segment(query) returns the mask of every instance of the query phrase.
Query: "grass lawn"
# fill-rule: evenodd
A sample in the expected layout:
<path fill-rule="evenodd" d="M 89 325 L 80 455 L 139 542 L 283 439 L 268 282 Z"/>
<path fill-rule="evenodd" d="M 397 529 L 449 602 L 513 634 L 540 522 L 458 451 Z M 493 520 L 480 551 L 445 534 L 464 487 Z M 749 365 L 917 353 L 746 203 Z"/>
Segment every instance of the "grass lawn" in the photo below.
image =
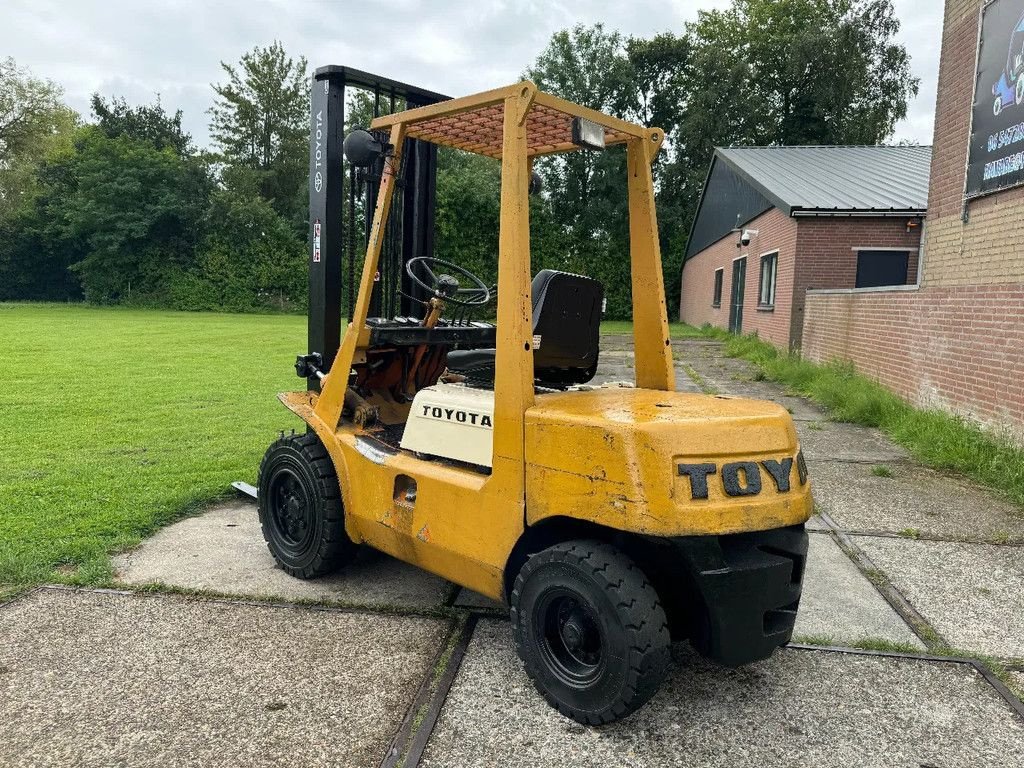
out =
<path fill-rule="evenodd" d="M 302 386 L 292 369 L 295 354 L 305 350 L 305 317 L 199 314 L 55 305 L 0 304 L 0 411 L 5 438 L 0 443 L 0 583 L 21 584 L 50 580 L 99 583 L 109 576 L 109 551 L 132 545 L 159 526 L 227 493 L 231 480 L 255 481 L 259 459 L 278 431 L 303 425 L 277 402 L 275 392 Z"/>
<path fill-rule="evenodd" d="M 89 307 L 80 305 L 0 304 L 0 415 L 5 438 L 0 443 L 0 585 L 43 582 L 101 583 L 110 577 L 109 553 L 135 544 L 158 527 L 231 493 L 231 480 L 255 481 L 260 456 L 279 431 L 304 426 L 276 401 L 276 392 L 302 387 L 292 370 L 295 355 L 305 350 L 305 316 L 188 313 Z M 632 333 L 632 323 L 603 323 L 603 333 Z M 673 338 L 698 332 L 675 323 Z"/>

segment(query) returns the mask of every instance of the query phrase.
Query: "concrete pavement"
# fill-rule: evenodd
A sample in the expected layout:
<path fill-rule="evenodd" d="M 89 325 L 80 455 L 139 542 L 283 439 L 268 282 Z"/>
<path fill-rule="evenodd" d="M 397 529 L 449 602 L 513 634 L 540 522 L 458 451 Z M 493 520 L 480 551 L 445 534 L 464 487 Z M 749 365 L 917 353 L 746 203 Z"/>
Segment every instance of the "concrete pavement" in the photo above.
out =
<path fill-rule="evenodd" d="M 503 607 L 380 554 L 367 553 L 341 574 L 312 582 L 293 580 L 275 568 L 260 534 L 254 505 L 240 500 L 170 526 L 114 562 L 125 586 L 230 594 L 234 599 L 43 589 L 0 604 L 0 765 L 269 765 L 422 766 L 763 766 L 1018 766 L 1024 764 L 1024 707 L 983 664 L 929 658 L 931 652 L 999 656 L 1002 679 L 1019 694 L 1024 686 L 1024 519 L 1017 508 L 965 480 L 924 469 L 877 430 L 833 423 L 816 407 L 762 380 L 746 362 L 722 357 L 720 344 L 702 340 L 673 343 L 679 389 L 773 398 L 793 413 L 815 485 L 817 507 L 796 639 L 805 643 L 916 651 L 917 655 L 792 648 L 741 670 L 718 668 L 678 645 L 669 682 L 650 704 L 622 723 L 589 729 L 556 715 L 534 691 L 514 652 Z M 605 337 L 600 380 L 628 380 L 633 376 L 629 339 Z M 266 600 L 335 606 L 328 610 L 265 604 Z"/>

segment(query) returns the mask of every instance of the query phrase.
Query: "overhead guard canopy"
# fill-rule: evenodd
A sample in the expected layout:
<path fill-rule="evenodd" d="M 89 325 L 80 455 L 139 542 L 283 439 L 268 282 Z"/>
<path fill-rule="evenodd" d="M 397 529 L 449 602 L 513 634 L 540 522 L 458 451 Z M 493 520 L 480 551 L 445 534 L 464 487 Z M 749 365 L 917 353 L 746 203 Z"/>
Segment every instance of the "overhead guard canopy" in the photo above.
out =
<path fill-rule="evenodd" d="M 503 108 L 506 98 L 515 97 L 524 101 L 529 157 L 581 149 L 572 139 L 572 122 L 575 117 L 581 117 L 605 127 L 605 145 L 620 144 L 632 138 L 649 140 L 656 150 L 664 140 L 662 131 L 622 120 L 539 91 L 533 82 L 523 81 L 516 84 L 469 96 L 376 118 L 371 125 L 371 129 L 384 129 L 400 123 L 406 127 L 405 136 L 496 158 L 502 157 Z"/>

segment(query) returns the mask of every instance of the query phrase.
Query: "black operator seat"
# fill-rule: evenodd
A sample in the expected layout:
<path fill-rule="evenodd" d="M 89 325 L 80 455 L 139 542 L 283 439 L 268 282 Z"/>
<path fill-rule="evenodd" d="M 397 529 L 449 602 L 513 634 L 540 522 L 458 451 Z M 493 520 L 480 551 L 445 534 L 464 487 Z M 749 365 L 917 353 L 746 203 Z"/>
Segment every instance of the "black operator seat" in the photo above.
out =
<path fill-rule="evenodd" d="M 589 382 L 596 373 L 599 353 L 599 328 L 602 311 L 603 285 L 595 279 L 565 272 L 544 269 L 532 281 L 532 311 L 535 380 L 544 384 L 564 386 Z M 494 385 L 496 349 L 449 351 L 447 362 L 450 371 L 461 374 L 474 383 Z"/>

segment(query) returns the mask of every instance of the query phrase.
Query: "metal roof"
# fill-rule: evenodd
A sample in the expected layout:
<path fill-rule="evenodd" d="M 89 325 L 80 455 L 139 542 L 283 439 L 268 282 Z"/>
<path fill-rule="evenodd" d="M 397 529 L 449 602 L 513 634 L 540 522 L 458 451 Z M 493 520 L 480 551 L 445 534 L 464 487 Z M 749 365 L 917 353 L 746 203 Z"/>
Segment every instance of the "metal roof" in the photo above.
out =
<path fill-rule="evenodd" d="M 715 155 L 788 215 L 823 213 L 926 212 L 932 147 L 928 146 L 771 146 L 716 148 Z"/>

